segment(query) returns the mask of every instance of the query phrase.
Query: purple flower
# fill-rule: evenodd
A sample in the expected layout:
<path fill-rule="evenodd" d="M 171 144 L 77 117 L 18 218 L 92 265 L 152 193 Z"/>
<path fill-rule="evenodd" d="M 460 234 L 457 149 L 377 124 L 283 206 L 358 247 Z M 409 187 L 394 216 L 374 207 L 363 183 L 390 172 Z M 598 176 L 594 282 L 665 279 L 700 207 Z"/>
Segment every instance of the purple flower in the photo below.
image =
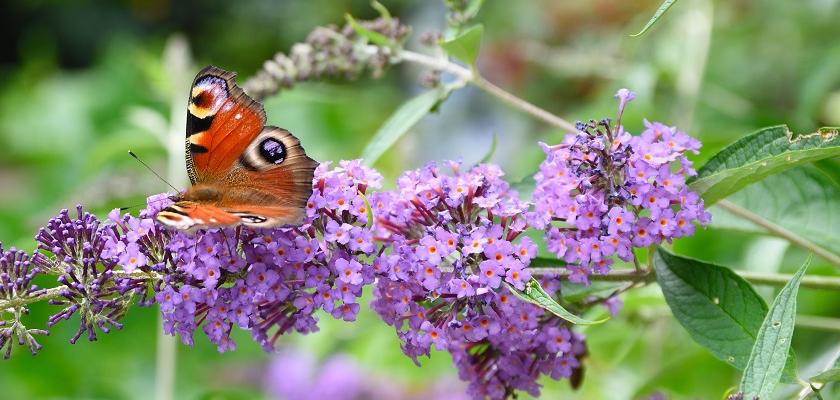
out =
<path fill-rule="evenodd" d="M 417 256 L 421 259 L 433 265 L 438 265 L 441 261 L 441 251 L 442 245 L 432 236 L 426 236 L 421 239 L 418 247 L 417 248 Z"/>
<path fill-rule="evenodd" d="M 140 246 L 135 242 L 130 242 L 123 248 L 120 256 L 119 263 L 125 271 L 130 272 L 138 268 L 146 265 L 147 261 L 146 256 L 140 252 Z"/>
<path fill-rule="evenodd" d="M 611 316 L 615 317 L 623 306 L 623 301 L 617 296 L 611 296 L 603 302 L 603 306 L 607 309 Z"/>
<path fill-rule="evenodd" d="M 450 292 L 455 294 L 457 298 L 469 297 L 475 295 L 475 288 L 473 284 L 463 279 L 456 278 L 449 281 L 448 285 L 448 289 Z"/>
<path fill-rule="evenodd" d="M 521 261 L 515 260 L 510 263 L 508 268 L 505 272 L 505 281 L 507 282 L 519 290 L 524 290 L 526 282 L 530 281 L 531 277 L 531 273 L 524 265 Z"/>
<path fill-rule="evenodd" d="M 350 240 L 350 232 L 353 227 L 349 224 L 345 223 L 344 224 L 340 224 L 333 220 L 331 220 L 327 223 L 326 230 L 325 239 L 331 242 L 336 242 L 342 244 L 347 244 Z"/>
<path fill-rule="evenodd" d="M 39 251 L 33 258 L 33 262 L 42 270 L 57 274 L 61 289 L 61 298 L 48 301 L 51 305 L 63 306 L 61 311 L 49 317 L 47 325 L 51 326 L 76 314 L 80 316 L 79 328 L 69 341 L 74 344 L 84 333 L 91 342 L 97 339 L 97 330 L 108 334 L 113 328 L 122 329 L 122 324 L 118 322 L 130 304 L 127 300 L 133 292 L 138 291 L 145 297 L 146 285 L 140 280 L 128 278 L 118 279 L 114 270 L 118 262 L 116 258 L 110 257 L 106 247 L 114 244 L 110 227 L 104 227 L 94 215 L 84 212 L 79 205 L 73 218 L 65 208 L 42 229 L 36 237 Z"/>
<path fill-rule="evenodd" d="M 571 334 L 567 329 L 562 329 L 555 327 L 550 327 L 543 332 L 546 349 L 552 352 L 559 352 L 564 353 L 572 351 Z"/>
<path fill-rule="evenodd" d="M 524 262 L 527 263 L 537 256 L 537 252 L 538 248 L 531 238 L 526 236 L 521 239 L 519 243 L 515 246 L 514 251 L 518 258 Z"/>
<path fill-rule="evenodd" d="M 374 262 L 377 277 L 372 307 L 384 321 L 395 328 L 405 354 L 417 363 L 420 356 L 429 355 L 431 347 L 451 352 L 461 378 L 470 384 L 468 391 L 473 398 L 503 398 L 517 389 L 539 394 L 537 380 L 542 373 L 550 374 L 561 354 L 547 348 L 543 331 L 549 327 L 564 326 L 565 322 L 535 306 L 516 299 L 502 282 L 522 290 L 531 279 L 528 263 L 537 256 L 537 245 L 522 234 L 529 226 L 527 207 L 501 178 L 503 173 L 497 166 L 481 165 L 464 171 L 458 163 L 449 162 L 450 175 L 434 164 L 401 175 L 395 192 L 378 194 L 375 200 L 375 236 L 383 241 L 382 253 Z M 605 211 L 595 207 L 591 215 L 584 215 L 594 225 Z"/>
<path fill-rule="evenodd" d="M 349 260 L 344 258 L 340 258 L 335 263 L 335 267 L 339 274 L 339 279 L 346 283 L 353 285 L 360 285 L 364 280 L 361 273 L 363 267 L 359 262 L 354 259 Z"/>
<path fill-rule="evenodd" d="M 635 221 L 635 217 L 633 213 L 621 207 L 615 206 L 608 212 L 609 222 L 607 232 L 611 235 L 615 235 L 619 233 L 623 234 L 631 231 L 633 222 Z"/>
<path fill-rule="evenodd" d="M 339 305 L 332 312 L 333 317 L 337 319 L 341 319 L 347 321 L 355 321 L 360 307 L 358 303 L 347 303 Z"/>
<path fill-rule="evenodd" d="M 618 115 L 618 120 L 620 123 L 620 119 L 624 111 L 626 104 L 635 99 L 635 94 L 626 88 L 623 88 L 618 90 L 615 96 L 619 100 Z"/>
<path fill-rule="evenodd" d="M 20 296 L 38 296 L 46 291 L 32 284 L 32 280 L 40 273 L 40 268 L 34 264 L 27 254 L 14 248 L 5 251 L 0 242 L 0 300 L 7 301 L 15 300 Z M 10 358 L 13 345 L 16 342 L 27 347 L 31 354 L 35 355 L 43 346 L 35 339 L 34 335 L 48 335 L 47 330 L 27 328 L 21 320 L 22 316 L 29 313 L 29 308 L 22 305 L 18 305 L 4 310 L 0 314 L 0 351 L 5 348 L 4 355 L 5 360 Z"/>
<path fill-rule="evenodd" d="M 682 132 L 657 122 L 644 121 L 646 129 L 638 136 L 632 136 L 619 124 L 625 105 L 636 96 L 628 90 L 622 88 L 616 95 L 619 101 L 618 119 L 614 126 L 609 119 L 577 124 L 578 132 L 566 136 L 562 144 L 552 145 L 540 144 L 546 156 L 534 178 L 537 184 L 532 196 L 534 207 L 527 217 L 530 224 L 545 231 L 546 248 L 568 263 L 571 282 L 588 283 L 587 274 L 607 272 L 615 256 L 625 261 L 633 261 L 633 247 L 645 247 L 675 238 L 693 234 L 696 223 L 707 224 L 710 219 L 699 196 L 689 191 L 685 183 L 686 177 L 696 175 L 684 153 L 698 150 L 701 143 Z"/>
<path fill-rule="evenodd" d="M 337 318 L 349 321 L 355 320 L 362 286 L 373 282 L 373 267 L 368 261 L 376 249 L 371 232 L 366 226 L 366 210 L 358 205 L 361 194 L 381 180 L 375 172 L 354 162 L 342 162 L 332 170 L 322 163 L 315 172 L 312 195 L 307 203 L 307 219 L 303 226 L 258 230 L 244 227 L 200 230 L 194 234 L 162 230 L 156 226 L 148 227 L 143 221 L 135 222 L 130 217 L 118 218 L 112 241 L 124 267 L 150 268 L 163 274 L 163 282 L 155 298 L 160 305 L 167 333 L 179 335 L 184 343 L 191 344 L 194 331 L 200 328 L 221 352 L 237 348 L 230 336 L 234 327 L 249 330 L 255 340 L 267 350 L 272 349 L 280 336 L 291 331 L 306 333 L 317 331 L 316 311 L 322 309 Z M 143 238 L 162 232 L 172 237 L 164 245 L 146 246 L 146 242 L 157 243 Z M 140 254 L 145 255 L 152 267 L 145 267 Z M 153 213 L 145 211 L 140 213 L 153 218 Z M 163 259 L 156 258 L 158 253 L 166 255 Z M 137 249 L 130 246 L 137 242 Z"/>
<path fill-rule="evenodd" d="M 480 273 L 479 274 L 479 282 L 493 288 L 498 288 L 501 283 L 502 275 L 504 274 L 504 270 L 502 266 L 498 261 L 492 260 L 486 260 L 481 262 L 479 266 Z"/>

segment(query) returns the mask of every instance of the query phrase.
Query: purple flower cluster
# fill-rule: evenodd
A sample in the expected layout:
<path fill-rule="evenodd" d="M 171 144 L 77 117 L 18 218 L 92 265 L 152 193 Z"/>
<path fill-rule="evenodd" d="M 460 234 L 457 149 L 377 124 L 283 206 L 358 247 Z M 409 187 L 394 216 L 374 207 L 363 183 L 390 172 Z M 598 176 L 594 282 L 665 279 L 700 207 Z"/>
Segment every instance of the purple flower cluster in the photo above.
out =
<path fill-rule="evenodd" d="M 378 187 L 382 179 L 379 174 L 355 161 L 343 161 L 331 171 L 328 164 L 321 164 L 315 172 L 313 193 L 307 205 L 307 222 L 302 226 L 276 229 L 252 230 L 244 227 L 202 230 L 193 235 L 181 232 L 173 233 L 165 249 L 171 256 L 172 270 L 167 272 L 161 289 L 155 296 L 164 316 L 166 332 L 179 335 L 185 343 L 191 344 L 193 331 L 200 326 L 207 336 L 223 351 L 234 349 L 236 344 L 229 338 L 233 327 L 250 330 L 255 340 L 267 350 L 273 349 L 279 336 L 291 330 L 303 333 L 317 331 L 317 320 L 313 313 L 320 309 L 339 319 L 354 321 L 360 308 L 358 301 L 364 285 L 374 281 L 373 267 L 366 261 L 376 250 L 371 232 L 366 226 L 368 217 L 364 194 L 368 187 Z M 131 240 L 126 234 L 123 239 L 130 245 Z"/>
<path fill-rule="evenodd" d="M 22 296 L 32 297 L 42 295 L 46 291 L 32 284 L 33 278 L 40 272 L 38 267 L 33 265 L 28 255 L 24 252 L 12 248 L 7 251 L 0 245 L 0 301 L 10 302 Z M 21 317 L 29 313 L 29 309 L 21 304 L 7 309 L 0 307 L 0 350 L 4 350 L 4 359 L 10 358 L 13 344 L 16 338 L 19 345 L 25 345 L 33 355 L 42 348 L 33 335 L 48 335 L 47 331 L 39 329 L 29 329 L 21 322 Z M 9 319 L 5 319 L 7 313 L 11 315 Z"/>
<path fill-rule="evenodd" d="M 712 216 L 704 209 L 703 200 L 685 185 L 686 178 L 696 174 L 685 154 L 690 151 L 697 154 L 700 142 L 680 131 L 657 122 L 645 122 L 646 128 L 640 136 L 633 136 L 617 124 L 613 127 L 608 119 L 577 124 L 578 133 L 567 135 L 562 144 L 552 146 L 541 144 L 546 156 L 535 178 L 537 184 L 532 196 L 534 210 L 529 215 L 529 224 L 544 231 L 548 249 L 567 262 L 572 282 L 587 283 L 590 273 L 603 274 L 609 270 L 615 256 L 625 261 L 634 261 L 633 248 L 649 246 L 694 233 L 695 223 L 707 224 Z M 619 100 L 619 121 L 625 105 L 634 95 L 623 88 L 616 96 Z"/>
<path fill-rule="evenodd" d="M 83 211 L 79 205 L 73 218 L 67 208 L 50 220 L 46 226 L 40 230 L 36 238 L 38 245 L 38 251 L 33 257 L 33 261 L 41 270 L 58 276 L 57 280 L 60 284 L 60 298 L 49 300 L 50 305 L 63 306 L 62 310 L 48 318 L 48 325 L 51 326 L 76 314 L 80 316 L 80 328 L 69 342 L 74 343 L 86 332 L 89 341 L 97 340 L 96 329 L 108 334 L 112 328 L 122 329 L 122 324 L 118 322 L 131 304 L 131 280 L 118 280 L 115 276 L 116 259 L 109 257 L 105 249 L 108 242 L 108 235 L 95 215 Z"/>
<path fill-rule="evenodd" d="M 524 214 L 528 207 L 502 178 L 503 172 L 494 165 L 481 165 L 462 171 L 461 164 L 450 162 L 451 175 L 444 173 L 434 164 L 404 174 L 398 179 L 398 191 L 371 195 L 377 239 L 386 243 L 390 250 L 379 255 L 373 263 L 378 276 L 372 306 L 384 321 L 396 328 L 404 353 L 417 362 L 417 356 L 430 354 L 431 347 L 450 352 L 462 378 L 470 383 L 468 392 L 475 398 L 503 398 L 516 390 L 525 390 L 535 395 L 539 393 L 538 377 L 543 373 L 557 378 L 570 377 L 584 346 L 582 338 L 565 329 L 561 320 L 546 313 L 540 308 L 516 299 L 503 283 L 521 290 L 531 278 L 527 265 L 536 256 L 537 248 L 530 238 L 521 235 L 527 227 Z"/>
<path fill-rule="evenodd" d="M 140 212 L 139 217 L 134 217 L 129 214 L 121 215 L 119 209 L 113 210 L 108 216 L 112 224 L 104 226 L 105 245 L 103 249 L 103 256 L 115 263 L 125 272 L 133 275 L 124 275 L 117 279 L 124 290 L 133 290 L 140 295 L 139 304 L 146 306 L 154 303 L 154 292 L 164 277 L 176 273 L 173 264 L 174 255 L 168 245 L 172 238 L 172 232 L 156 224 L 154 218 L 156 213 L 173 202 L 166 193 L 152 196 L 147 199 L 147 207 Z"/>

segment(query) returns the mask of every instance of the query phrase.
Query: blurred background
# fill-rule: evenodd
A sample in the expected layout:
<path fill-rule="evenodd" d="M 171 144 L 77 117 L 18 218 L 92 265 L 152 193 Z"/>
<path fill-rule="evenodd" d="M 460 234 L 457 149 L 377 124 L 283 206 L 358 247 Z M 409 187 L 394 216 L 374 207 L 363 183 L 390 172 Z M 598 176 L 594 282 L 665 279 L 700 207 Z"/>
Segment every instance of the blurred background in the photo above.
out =
<path fill-rule="evenodd" d="M 259 69 L 263 61 L 301 41 L 318 25 L 343 24 L 345 12 L 362 19 L 377 17 L 367 0 L 206 1 L 136 0 L 105 1 L 4 0 L 0 6 L 0 234 L 3 244 L 33 251 L 36 230 L 60 209 L 82 204 L 102 217 L 114 207 L 142 204 L 146 196 L 168 188 L 126 154 L 130 148 L 161 173 L 176 178 L 175 186 L 186 185 L 182 151 L 167 152 L 164 138 L 182 139 L 188 85 L 196 71 L 208 63 L 239 72 L 241 82 Z M 716 150 L 759 127 L 787 123 L 797 133 L 840 122 L 840 40 L 838 0 L 679 1 L 647 35 L 632 39 L 661 1 L 584 0 L 515 2 L 487 0 L 477 19 L 486 26 L 478 68 L 490 81 L 569 120 L 615 116 L 614 91 L 625 86 L 638 93 L 621 122 L 637 133 L 645 118 L 675 125 L 704 141 L 703 153 L 694 160 L 699 164 Z M 178 344 L 174 389 L 176 398 L 197 399 L 297 398 L 300 388 L 276 386 L 285 379 L 324 388 L 334 384 L 347 390 L 361 384 L 358 398 L 456 398 L 463 389 L 447 355 L 437 353 L 419 369 L 401 353 L 394 331 L 363 307 L 359 323 L 349 324 L 322 318 L 320 332 L 304 337 L 293 335 L 280 340 L 287 350 L 277 357 L 262 353 L 246 333 L 237 332 L 238 351 L 220 354 L 200 336 L 193 349 Z M 590 351 L 583 387 L 573 392 L 567 382 L 545 381 L 544 399 L 718 398 L 738 381 L 739 373 L 698 346 L 672 318 L 656 285 L 625 295 L 625 309 L 610 323 L 586 329 Z M 61 324 L 42 343 L 46 348 L 34 358 L 17 346 L 11 360 L 0 363 L 0 397 L 7 399 L 50 398 L 150 399 L 155 385 L 157 310 L 136 308 L 124 319 L 124 330 L 99 336 L 99 342 L 67 343 L 76 326 Z M 376 164 L 391 188 L 398 173 L 433 160 L 456 159 L 474 163 L 486 153 L 495 134 L 500 142 L 494 158 L 515 182 L 536 170 L 542 155 L 536 141 L 559 142 L 563 134 L 471 87 L 456 92 L 437 113 L 426 117 Z M 401 102 L 422 90 L 418 78 L 423 70 L 399 64 L 380 79 L 307 83 L 265 100 L 268 121 L 298 134 L 311 157 L 322 160 L 355 159 L 378 128 Z M 740 268 L 790 272 L 800 265 L 806 254 L 780 240 L 726 230 L 710 229 L 674 244 L 678 252 Z M 422 32 L 444 30 L 446 9 L 440 1 L 382 0 L 392 13 L 414 28 L 408 47 L 427 52 L 417 41 Z M 794 342 L 801 370 L 819 370 L 840 338 L 837 331 L 797 329 Z M 838 294 L 803 290 L 798 307 L 803 314 L 837 316 Z M 44 304 L 35 306 L 29 320 L 40 325 L 51 310 Z M 840 179 L 836 161 L 824 161 L 818 167 Z M 808 273 L 834 273 L 818 261 Z"/>

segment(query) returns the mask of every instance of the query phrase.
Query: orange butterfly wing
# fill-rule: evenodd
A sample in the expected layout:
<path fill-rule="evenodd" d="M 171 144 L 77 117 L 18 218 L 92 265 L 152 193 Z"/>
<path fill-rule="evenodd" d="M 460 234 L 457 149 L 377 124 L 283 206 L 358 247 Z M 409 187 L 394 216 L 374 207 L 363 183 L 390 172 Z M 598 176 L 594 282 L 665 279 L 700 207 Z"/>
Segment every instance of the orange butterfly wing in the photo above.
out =
<path fill-rule="evenodd" d="M 186 156 L 188 173 L 193 186 L 181 195 L 176 203 L 160 212 L 157 219 L 165 224 L 181 229 L 242 224 L 260 227 L 268 227 L 301 223 L 304 216 L 304 206 L 311 193 L 314 170 L 318 163 L 308 157 L 296 137 L 284 129 L 265 125 L 265 113 L 262 105 L 247 96 L 234 82 L 235 73 L 208 66 L 198 73 L 193 83 L 188 109 L 186 136 Z"/>
<path fill-rule="evenodd" d="M 192 85 L 187 115 L 186 136 L 186 153 L 188 173 L 193 184 L 220 179 L 264 127 L 266 118 L 263 106 L 246 95 L 234 82 L 235 73 L 208 66 L 198 73 Z"/>

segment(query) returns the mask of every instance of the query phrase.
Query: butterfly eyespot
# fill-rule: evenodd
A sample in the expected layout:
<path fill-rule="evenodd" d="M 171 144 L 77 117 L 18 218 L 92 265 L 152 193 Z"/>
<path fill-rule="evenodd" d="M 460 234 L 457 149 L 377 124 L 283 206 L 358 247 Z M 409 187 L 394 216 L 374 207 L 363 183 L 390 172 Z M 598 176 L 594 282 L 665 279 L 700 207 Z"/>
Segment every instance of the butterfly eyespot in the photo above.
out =
<path fill-rule="evenodd" d="M 211 106 L 213 98 L 211 93 L 205 90 L 198 93 L 191 98 L 191 102 L 196 106 L 202 108 L 208 108 Z"/>
<path fill-rule="evenodd" d="M 265 125 L 265 112 L 262 104 L 248 96 L 235 82 L 235 73 L 209 66 L 198 73 L 189 92 L 186 129 L 186 154 L 187 170 L 192 186 L 172 200 L 179 205 L 162 211 L 157 218 L 164 225 L 187 231 L 208 226 L 233 226 L 242 224 L 260 228 L 287 225 L 300 225 L 304 220 L 306 206 L 317 210 L 317 204 L 306 205 L 312 191 L 312 178 L 317 162 L 308 157 L 298 139 L 288 131 L 277 127 Z"/>
<path fill-rule="evenodd" d="M 264 161 L 274 164 L 280 164 L 286 159 L 286 149 L 284 144 L 279 140 L 270 136 L 261 141 L 259 145 L 259 153 Z"/>

